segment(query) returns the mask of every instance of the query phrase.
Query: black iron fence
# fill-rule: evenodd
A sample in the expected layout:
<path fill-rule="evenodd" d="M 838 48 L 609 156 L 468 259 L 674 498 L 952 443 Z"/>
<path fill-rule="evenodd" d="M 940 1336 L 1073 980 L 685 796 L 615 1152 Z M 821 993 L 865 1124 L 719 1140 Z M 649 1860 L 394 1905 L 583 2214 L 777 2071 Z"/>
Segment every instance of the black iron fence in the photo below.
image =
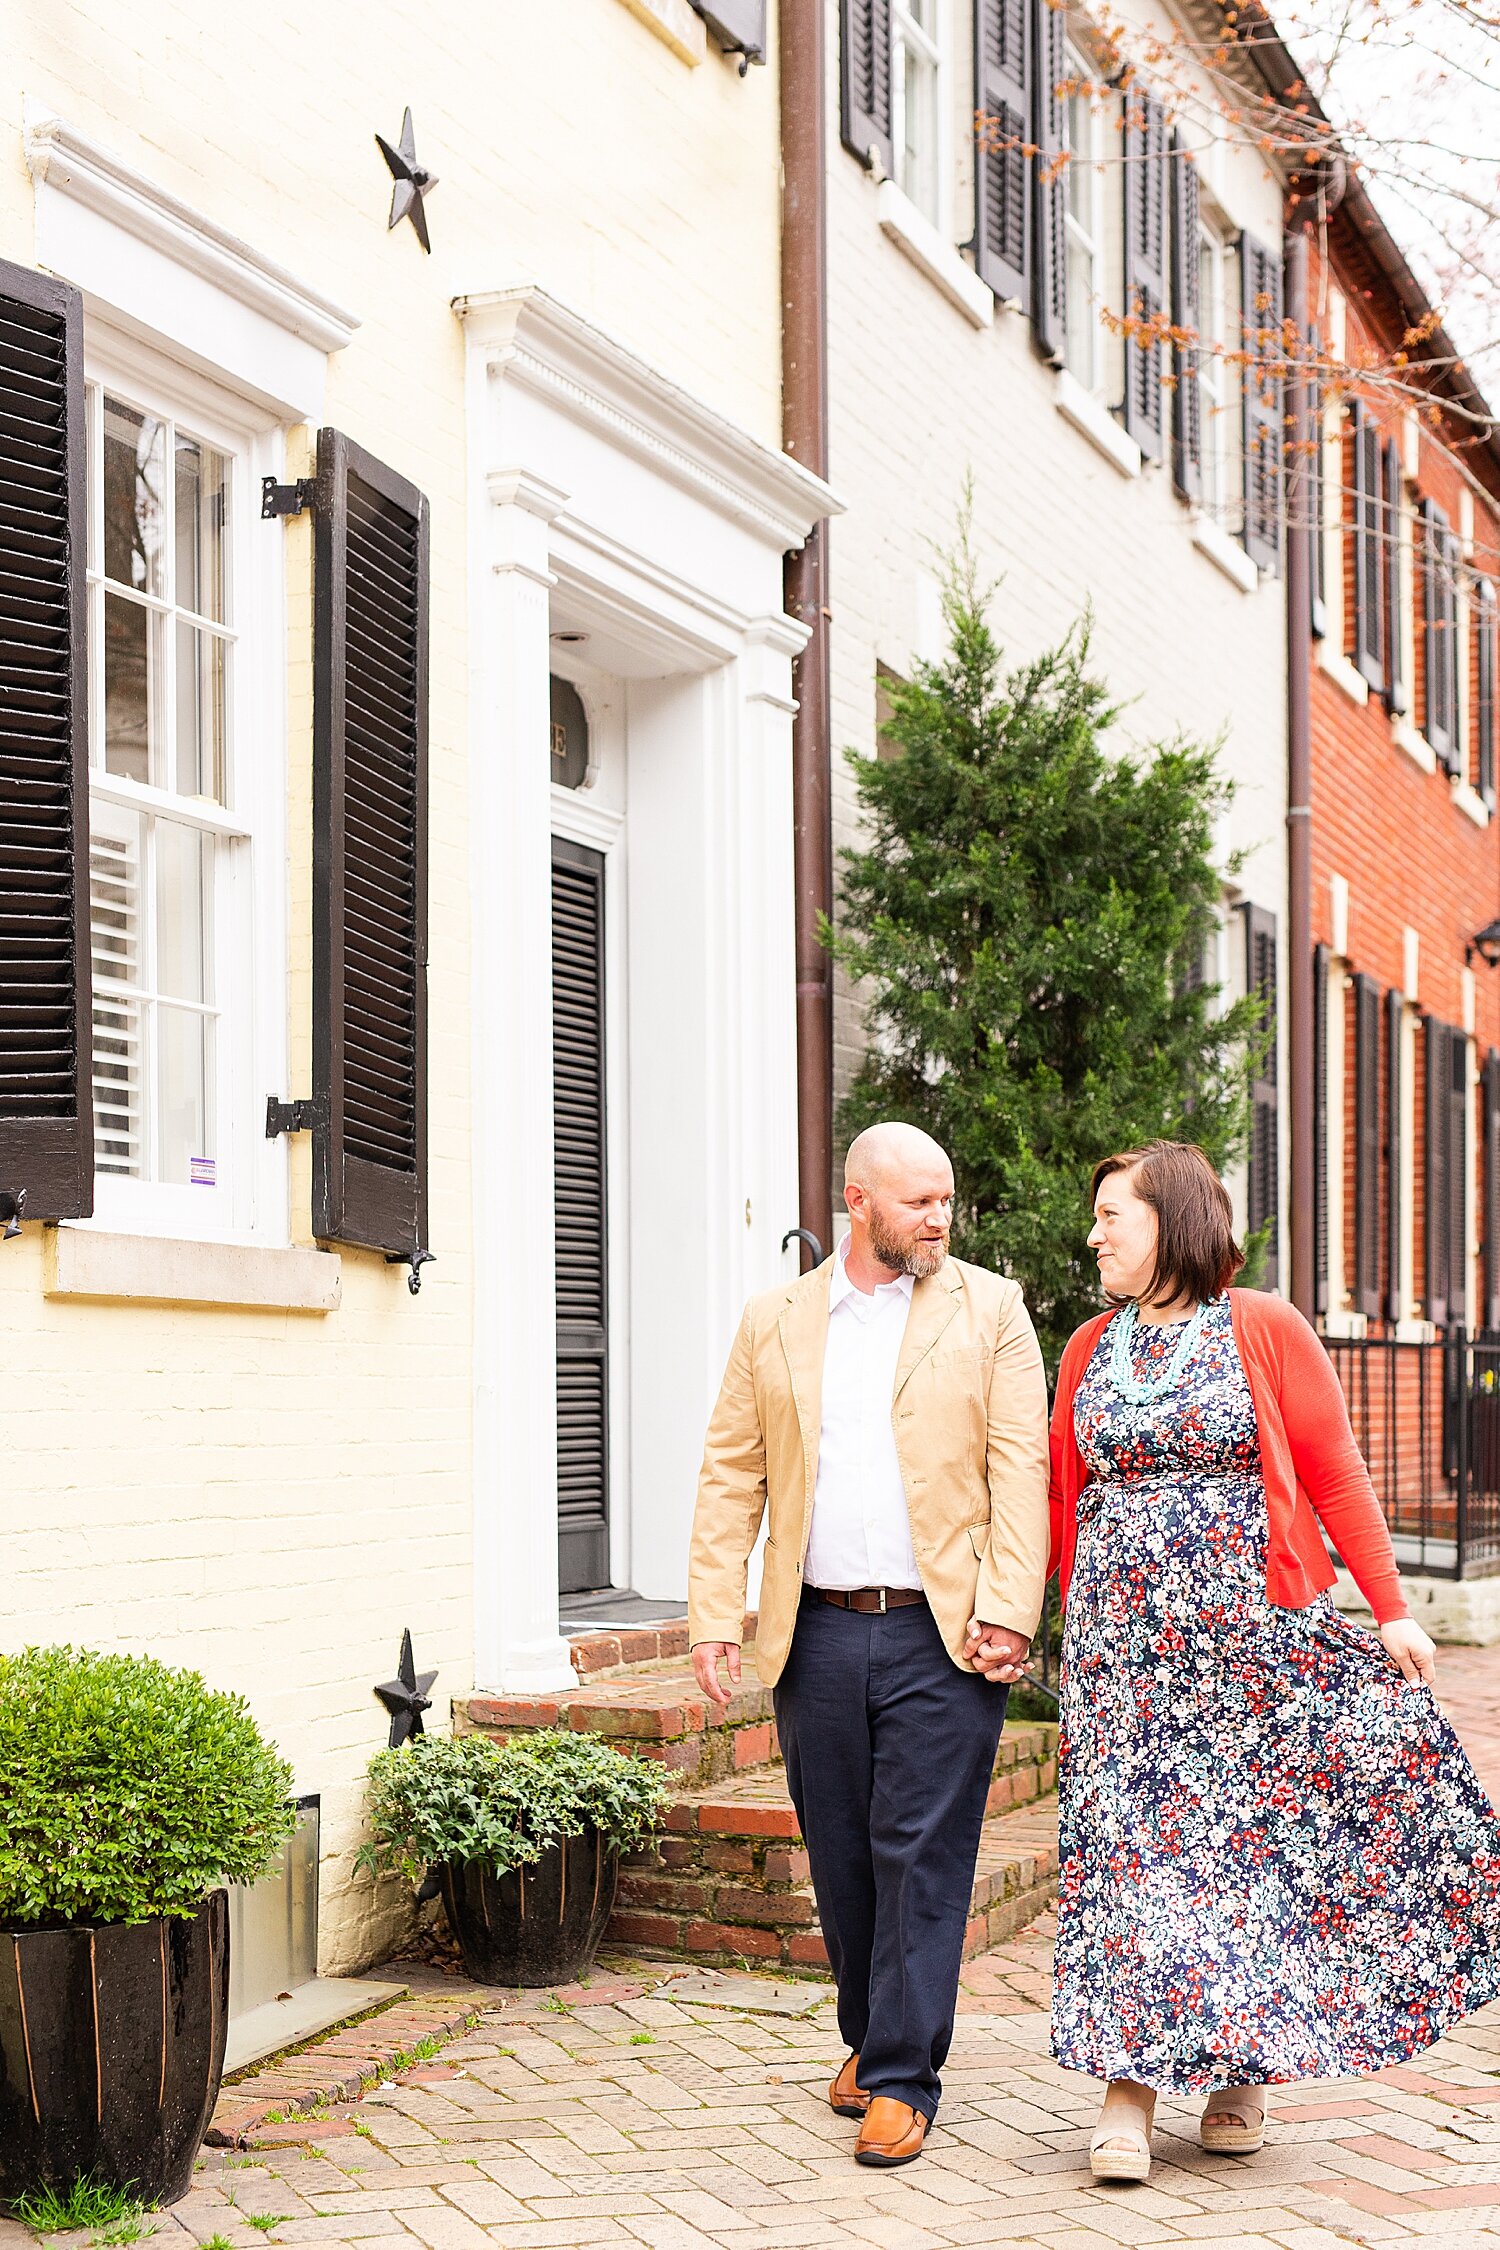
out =
<path fill-rule="evenodd" d="M 1367 1462 L 1403 1570 L 1462 1579 L 1500 1573 L 1500 1335 L 1470 1336 L 1460 1328 L 1431 1343 L 1399 1341 L 1388 1337 L 1324 1340 L 1347 1399 L 1355 1436 Z"/>

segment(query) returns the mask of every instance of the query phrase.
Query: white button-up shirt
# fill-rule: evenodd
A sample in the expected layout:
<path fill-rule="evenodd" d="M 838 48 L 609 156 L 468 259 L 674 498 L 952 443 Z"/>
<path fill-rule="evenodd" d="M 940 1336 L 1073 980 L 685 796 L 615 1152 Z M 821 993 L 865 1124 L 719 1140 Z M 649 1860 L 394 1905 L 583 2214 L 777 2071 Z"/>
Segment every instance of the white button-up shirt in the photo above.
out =
<path fill-rule="evenodd" d="M 866 1587 L 920 1588 L 892 1422 L 894 1385 L 914 1284 L 909 1274 L 865 1294 L 848 1278 L 846 1236 L 830 1277 L 829 1322 L 823 1371 L 819 1457 L 804 1578 L 811 1585 L 842 1591 Z"/>

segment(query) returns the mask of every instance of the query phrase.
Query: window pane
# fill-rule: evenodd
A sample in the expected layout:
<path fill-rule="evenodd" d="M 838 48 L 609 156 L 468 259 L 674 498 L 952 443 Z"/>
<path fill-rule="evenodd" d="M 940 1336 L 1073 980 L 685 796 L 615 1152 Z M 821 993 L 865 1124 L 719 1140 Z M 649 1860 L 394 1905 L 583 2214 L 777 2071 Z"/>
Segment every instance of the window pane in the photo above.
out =
<path fill-rule="evenodd" d="M 163 995 L 182 1000 L 209 999 L 207 968 L 209 886 L 211 878 L 213 839 L 176 821 L 158 820 L 155 826 L 156 942 L 154 988 Z"/>
<path fill-rule="evenodd" d="M 903 141 L 901 186 L 924 215 L 935 220 L 937 200 L 937 72 L 932 64 L 908 45 L 901 49 Z"/>
<path fill-rule="evenodd" d="M 107 397 L 104 402 L 103 520 L 105 575 L 124 585 L 154 594 L 162 594 L 163 496 L 163 432 L 161 423 Z"/>
<path fill-rule="evenodd" d="M 142 1174 L 142 1007 L 131 988 L 139 984 L 141 953 L 141 857 L 143 826 L 140 817 L 118 807 L 95 808 L 90 856 L 91 898 L 91 942 L 94 984 L 93 1029 L 93 1091 L 97 1165 L 100 1170 L 130 1176 Z"/>
<path fill-rule="evenodd" d="M 226 619 L 224 560 L 227 495 L 227 462 L 222 455 L 187 437 L 176 440 L 175 501 L 176 572 L 175 598 L 178 605 L 223 623 Z"/>
<path fill-rule="evenodd" d="M 1094 259 L 1084 245 L 1075 240 L 1070 233 L 1066 249 L 1067 299 L 1066 360 L 1071 371 L 1087 389 L 1095 387 L 1098 313 L 1094 300 Z"/>
<path fill-rule="evenodd" d="M 152 779 L 152 750 L 161 726 L 160 665 L 160 619 L 141 605 L 116 595 L 106 595 L 104 606 L 105 767 L 108 771 L 148 784 Z"/>
<path fill-rule="evenodd" d="M 1066 168 L 1067 198 L 1069 212 L 1086 232 L 1092 234 L 1093 174 L 1088 162 L 1091 145 L 1091 116 L 1088 92 L 1075 90 L 1067 98 L 1067 132 L 1070 160 Z"/>
<path fill-rule="evenodd" d="M 207 1019 L 194 1011 L 159 1004 L 156 1010 L 159 1178 L 172 1185 L 215 1185 L 208 1091 L 208 1065 L 211 1030 Z"/>
<path fill-rule="evenodd" d="M 177 626 L 175 788 L 183 796 L 206 796 L 222 804 L 225 791 L 225 678 L 227 651 L 222 639 L 201 629 L 180 622 Z"/>

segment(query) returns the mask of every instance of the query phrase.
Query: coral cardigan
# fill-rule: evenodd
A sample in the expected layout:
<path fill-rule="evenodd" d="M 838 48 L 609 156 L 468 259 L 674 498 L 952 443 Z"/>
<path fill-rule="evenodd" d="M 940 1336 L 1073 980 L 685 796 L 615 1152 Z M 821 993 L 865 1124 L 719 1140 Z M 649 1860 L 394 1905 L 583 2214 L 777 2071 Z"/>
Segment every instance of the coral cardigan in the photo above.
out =
<path fill-rule="evenodd" d="M 1352 1432 L 1341 1386 L 1317 1334 L 1289 1302 L 1258 1291 L 1235 1289 L 1228 1291 L 1235 1338 L 1250 1387 L 1257 1425 L 1269 1525 L 1266 1583 L 1268 1601 L 1286 1608 L 1303 1608 L 1335 1581 L 1335 1571 L 1318 1526 L 1320 1520 L 1379 1624 L 1408 1615 L 1386 1523 Z M 1076 1542 L 1078 1496 L 1088 1479 L 1074 1430 L 1074 1396 L 1102 1332 L 1114 1314 L 1108 1311 L 1084 1324 L 1071 1338 L 1062 1357 L 1051 1426 L 1051 1570 L 1058 1570 L 1061 1595 L 1065 1602 Z"/>

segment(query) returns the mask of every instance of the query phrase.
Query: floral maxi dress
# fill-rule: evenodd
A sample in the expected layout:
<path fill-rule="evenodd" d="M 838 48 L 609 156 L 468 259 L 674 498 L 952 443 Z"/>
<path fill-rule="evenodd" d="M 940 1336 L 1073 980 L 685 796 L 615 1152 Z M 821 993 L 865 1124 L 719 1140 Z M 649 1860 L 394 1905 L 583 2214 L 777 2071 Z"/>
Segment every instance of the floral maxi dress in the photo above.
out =
<path fill-rule="evenodd" d="M 1066 1609 L 1061 1672 L 1061 1874 L 1053 2010 L 1053 2054 L 1067 2068 L 1175 2092 L 1372 2073 L 1417 2054 L 1456 2020 L 1500 1993 L 1500 1824 L 1429 1688 L 1408 1685 L 1373 1634 L 1342 1617 L 1325 1594 L 1300 1611 L 1269 1604 L 1265 1589 L 1267 1519 L 1252 1399 L 1224 1298 L 1216 1301 L 1179 1385 L 1161 1399 L 1133 1405 L 1110 1382 L 1108 1327 L 1075 1395 L 1075 1429 L 1089 1477 L 1079 1501 L 1077 1550 Z M 1138 1377 L 1158 1372 L 1180 1339 L 1181 1329 L 1139 1327 L 1131 1343 Z"/>

